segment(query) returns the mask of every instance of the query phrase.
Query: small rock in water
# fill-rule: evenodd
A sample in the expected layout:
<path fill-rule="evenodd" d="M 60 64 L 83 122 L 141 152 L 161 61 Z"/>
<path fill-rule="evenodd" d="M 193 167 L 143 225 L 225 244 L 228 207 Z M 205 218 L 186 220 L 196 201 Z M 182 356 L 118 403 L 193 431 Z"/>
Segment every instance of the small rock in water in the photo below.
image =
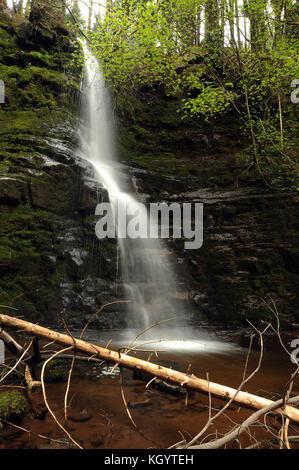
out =
<path fill-rule="evenodd" d="M 140 396 L 133 400 L 128 403 L 129 407 L 131 408 L 135 408 L 148 406 L 151 402 L 151 400 L 148 396 L 142 395 L 144 396 Z"/>
<path fill-rule="evenodd" d="M 93 441 L 91 441 L 91 444 L 92 446 L 97 448 L 98 447 L 99 447 L 104 444 L 104 439 L 100 438 L 97 439 Z"/>
<path fill-rule="evenodd" d="M 69 414 L 69 418 L 71 421 L 78 422 L 84 422 L 88 421 L 92 418 L 92 414 L 85 409 L 81 409 L 83 410 L 78 410 L 74 411 Z"/>
<path fill-rule="evenodd" d="M 165 415 L 166 420 L 167 419 L 172 419 L 176 417 L 174 414 L 169 414 L 171 413 Z"/>

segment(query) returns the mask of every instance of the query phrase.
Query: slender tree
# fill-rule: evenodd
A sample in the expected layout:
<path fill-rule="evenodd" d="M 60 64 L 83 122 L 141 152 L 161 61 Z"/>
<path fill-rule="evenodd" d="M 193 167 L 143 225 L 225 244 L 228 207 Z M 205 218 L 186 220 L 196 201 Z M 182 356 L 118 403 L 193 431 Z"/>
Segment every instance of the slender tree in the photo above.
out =
<path fill-rule="evenodd" d="M 241 45 L 241 35 L 240 24 L 239 7 L 238 0 L 234 0 L 234 5 L 235 23 L 237 35 L 238 46 L 240 47 Z"/>
<path fill-rule="evenodd" d="M 206 0 L 205 5 L 205 30 L 207 35 L 216 31 L 218 32 L 219 30 L 219 15 L 218 0 Z"/>
<path fill-rule="evenodd" d="M 226 14 L 228 19 L 230 32 L 230 38 L 233 43 L 235 43 L 235 5 L 234 0 L 228 0 L 227 4 L 226 5 Z"/>
<path fill-rule="evenodd" d="M 89 4 L 88 17 L 88 30 L 91 30 L 92 22 L 93 12 L 94 4 L 94 0 L 89 0 Z"/>
<path fill-rule="evenodd" d="M 246 14 L 250 21 L 250 35 L 251 49 L 256 51 L 264 49 L 266 42 L 267 38 L 266 29 L 266 25 L 265 21 L 266 17 L 265 15 L 268 1 L 266 0 L 244 0 L 244 7 Z"/>
<path fill-rule="evenodd" d="M 25 10 L 25 17 L 28 18 L 29 18 L 31 9 L 31 0 L 27 0 Z"/>
<path fill-rule="evenodd" d="M 275 42 L 281 37 L 282 31 L 282 15 L 284 4 L 284 0 L 271 0 L 271 6 L 273 10 L 274 14 L 274 42 Z"/>

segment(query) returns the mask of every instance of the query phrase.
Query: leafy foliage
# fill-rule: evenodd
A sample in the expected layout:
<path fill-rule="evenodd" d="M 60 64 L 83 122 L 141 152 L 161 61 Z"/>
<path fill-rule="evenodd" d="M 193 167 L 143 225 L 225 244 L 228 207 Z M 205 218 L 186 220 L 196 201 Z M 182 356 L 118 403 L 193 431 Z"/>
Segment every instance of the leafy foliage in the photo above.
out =
<path fill-rule="evenodd" d="M 299 75 L 298 60 L 298 39 L 296 35 L 296 16 L 298 10 L 294 1 L 287 0 L 284 7 L 275 0 L 245 0 L 242 7 L 239 2 L 210 0 L 162 0 L 138 1 L 129 0 L 111 2 L 102 21 L 98 20 L 92 31 L 85 31 L 92 49 L 99 59 L 104 75 L 119 102 L 129 103 L 129 99 L 138 93 L 142 87 L 163 89 L 166 95 L 179 97 L 181 105 L 178 110 L 183 118 L 190 117 L 207 121 L 226 118 L 231 112 L 240 116 L 240 129 L 247 134 L 251 144 L 244 158 L 244 164 L 250 160 L 267 185 L 277 184 L 281 187 L 295 188 L 296 162 L 296 138 L 293 129 L 298 109 L 290 100 L 290 82 Z M 76 59 L 82 62 L 82 57 Z"/>

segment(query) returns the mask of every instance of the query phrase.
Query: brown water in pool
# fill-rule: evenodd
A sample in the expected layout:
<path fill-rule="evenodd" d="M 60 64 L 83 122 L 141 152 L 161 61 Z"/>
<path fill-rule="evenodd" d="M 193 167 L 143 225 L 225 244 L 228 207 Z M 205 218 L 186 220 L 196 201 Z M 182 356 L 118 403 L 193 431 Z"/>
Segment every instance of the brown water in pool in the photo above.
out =
<path fill-rule="evenodd" d="M 206 423 L 208 416 L 209 396 L 197 392 L 189 394 L 187 401 L 184 395 L 175 395 L 148 387 L 144 381 L 133 377 L 132 371 L 124 370 L 123 377 L 123 390 L 132 416 L 138 428 L 132 426 L 122 399 L 119 368 L 115 370 L 109 365 L 88 364 L 77 361 L 74 370 L 69 395 L 69 413 L 70 419 L 66 426 L 71 435 L 85 449 L 133 449 L 166 448 L 185 438 L 188 440 L 199 432 Z M 150 361 L 170 366 L 179 371 L 192 373 L 199 377 L 206 379 L 208 373 L 209 380 L 226 386 L 237 387 L 242 380 L 247 353 L 247 349 L 239 347 L 227 336 L 219 337 L 212 332 L 194 330 L 192 341 L 157 343 L 156 349 L 165 351 L 152 353 Z M 66 434 L 58 427 L 48 412 L 43 420 L 35 419 L 28 416 L 19 425 L 31 431 L 18 434 L 16 430 L 6 429 L 6 437 L 0 445 L 0 449 L 49 448 L 66 448 L 70 447 Z M 288 380 L 295 368 L 287 354 L 282 351 L 266 351 L 259 371 L 243 390 L 272 399 L 279 399 Z M 253 411 L 233 403 L 206 432 L 205 437 L 217 433 L 218 437 L 232 429 L 236 423 L 242 423 Z M 49 404 L 59 421 L 64 425 L 64 396 L 67 383 L 47 383 L 46 390 Z M 250 434 L 244 433 L 239 440 L 243 448 L 263 439 L 271 438 L 271 432 L 280 429 L 281 424 L 277 418 L 268 417 L 269 433 L 260 426 L 251 427 Z M 102 332 L 93 331 L 85 338 L 104 347 L 108 338 L 114 336 L 113 349 L 128 344 L 127 338 L 134 338 L 135 332 L 126 332 L 126 339 L 122 333 Z M 249 357 L 248 373 L 253 371 L 258 364 L 259 352 L 254 350 Z M 226 402 L 213 398 L 212 403 L 214 413 Z M 32 433 L 41 434 L 49 438 L 59 440 L 61 444 L 38 437 Z M 291 424 L 290 434 L 298 434 L 298 426 Z M 148 358 L 149 353 L 130 353 L 143 358 Z M 299 393 L 298 387 L 295 383 L 293 393 Z M 142 346 L 152 350 L 154 345 Z"/>

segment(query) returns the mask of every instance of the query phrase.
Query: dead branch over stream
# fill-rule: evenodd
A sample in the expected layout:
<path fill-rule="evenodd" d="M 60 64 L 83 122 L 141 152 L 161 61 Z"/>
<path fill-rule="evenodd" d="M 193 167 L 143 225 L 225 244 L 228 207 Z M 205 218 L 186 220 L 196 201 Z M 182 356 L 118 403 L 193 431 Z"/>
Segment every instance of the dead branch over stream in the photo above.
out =
<path fill-rule="evenodd" d="M 0 325 L 16 328 L 32 335 L 37 338 L 42 338 L 78 352 L 131 369 L 145 372 L 153 377 L 156 377 L 171 383 L 197 391 L 207 393 L 226 400 L 233 400 L 241 405 L 256 409 L 270 408 L 275 404 L 271 400 L 202 379 L 195 376 L 176 371 L 147 361 L 129 356 L 120 352 L 116 352 L 72 337 L 11 316 L 0 314 Z M 281 414 L 295 422 L 299 423 L 299 409 L 286 405 L 272 410 L 277 413 Z"/>

